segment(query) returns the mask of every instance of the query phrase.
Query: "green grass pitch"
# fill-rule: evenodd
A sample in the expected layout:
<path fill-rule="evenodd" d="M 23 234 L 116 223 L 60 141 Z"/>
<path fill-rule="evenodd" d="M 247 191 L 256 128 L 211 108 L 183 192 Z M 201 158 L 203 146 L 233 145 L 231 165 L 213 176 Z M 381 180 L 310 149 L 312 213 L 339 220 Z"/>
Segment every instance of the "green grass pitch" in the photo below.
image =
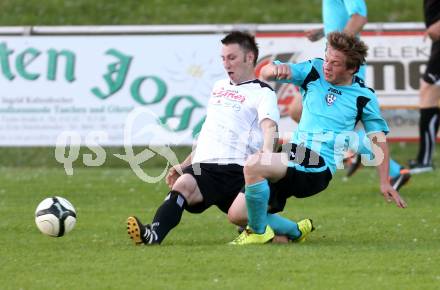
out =
<path fill-rule="evenodd" d="M 184 214 L 181 223 L 167 238 L 161 246 L 148 247 L 132 245 L 126 234 L 125 221 L 129 215 L 136 214 L 146 221 L 151 219 L 166 193 L 166 185 L 142 183 L 129 168 L 74 168 L 74 176 L 66 176 L 62 168 L 22 167 L 2 167 L 0 174 L 0 289 L 369 289 L 440 289 L 440 191 L 439 187 L 440 171 L 414 176 L 409 185 L 403 188 L 401 193 L 408 203 L 408 208 L 403 210 L 385 202 L 378 191 L 376 172 L 371 168 L 363 169 L 347 182 L 342 181 L 343 172 L 338 173 L 326 191 L 308 199 L 290 199 L 284 215 L 297 220 L 306 217 L 312 217 L 318 228 L 304 244 L 268 245 L 241 247 L 227 245 L 236 235 L 235 227 L 228 223 L 225 216 L 215 207 L 200 215 Z M 60 195 L 70 200 L 77 208 L 78 222 L 72 232 L 61 238 L 53 238 L 42 235 L 34 225 L 34 209 L 42 199 L 53 195 Z M 414 148 L 393 147 L 393 154 L 404 159 L 413 155 Z M 149 169 L 149 174 L 160 173 L 160 169 Z"/>
<path fill-rule="evenodd" d="M 251 23 L 300 23 L 321 22 L 321 0 L 276 0 L 270 3 L 262 0 L 237 0 L 233 1 L 215 0 L 206 1 L 202 0 L 142 0 L 121 2 L 116 0 L 96 0 L 92 1 L 84 0 L 1 0 L 0 7 L 2 14 L 0 25 L 4 26 L 23 25 L 93 25 L 182 24 L 219 24 L 230 23 L 234 24 Z M 423 21 L 423 1 L 407 0 L 367 0 L 369 22 L 406 22 Z"/>

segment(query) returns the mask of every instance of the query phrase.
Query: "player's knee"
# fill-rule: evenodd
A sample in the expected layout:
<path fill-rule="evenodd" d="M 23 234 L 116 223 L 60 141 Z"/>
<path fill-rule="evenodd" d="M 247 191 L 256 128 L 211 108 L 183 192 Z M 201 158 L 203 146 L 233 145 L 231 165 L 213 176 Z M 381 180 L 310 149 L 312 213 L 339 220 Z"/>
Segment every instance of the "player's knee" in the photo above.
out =
<path fill-rule="evenodd" d="M 194 195 L 196 184 L 195 178 L 188 174 L 184 174 L 178 178 L 173 186 L 172 190 L 175 191 L 180 192 L 181 194 L 186 200 L 190 205 L 192 200 L 194 199 Z"/>
<path fill-rule="evenodd" d="M 237 218 L 235 210 L 232 208 L 231 207 L 228 211 L 227 217 L 229 222 L 233 224 L 237 224 L 236 221 L 237 223 Z"/>
<path fill-rule="evenodd" d="M 247 219 L 246 215 L 243 215 L 242 211 L 237 209 L 233 207 L 231 207 L 228 211 L 228 221 L 232 223 L 233 224 L 240 226 L 243 226 L 247 224 Z"/>
<path fill-rule="evenodd" d="M 245 176 L 248 176 L 255 175 L 257 172 L 261 157 L 261 155 L 262 154 L 258 153 L 248 157 L 244 165 L 243 172 Z"/>

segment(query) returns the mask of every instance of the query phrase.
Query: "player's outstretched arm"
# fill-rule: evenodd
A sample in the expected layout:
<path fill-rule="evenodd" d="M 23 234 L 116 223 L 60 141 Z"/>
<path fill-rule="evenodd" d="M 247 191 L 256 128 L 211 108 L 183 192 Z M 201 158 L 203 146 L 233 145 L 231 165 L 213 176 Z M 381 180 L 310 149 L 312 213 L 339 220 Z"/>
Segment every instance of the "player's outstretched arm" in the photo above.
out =
<path fill-rule="evenodd" d="M 406 203 L 400 195 L 391 185 L 389 181 L 389 154 L 385 134 L 381 132 L 369 135 L 369 137 L 372 143 L 372 146 L 375 158 L 378 162 L 377 167 L 380 180 L 380 189 L 386 201 L 390 202 L 394 201 L 399 208 L 403 208 L 407 207 Z"/>
<path fill-rule="evenodd" d="M 277 145 L 278 139 L 278 128 L 276 122 L 270 119 L 266 118 L 261 121 L 260 125 L 262 129 L 263 133 L 263 138 L 264 138 L 262 150 L 263 152 L 267 152 L 269 153 L 274 152 Z"/>
<path fill-rule="evenodd" d="M 261 78 L 265 81 L 286 80 L 291 80 L 292 78 L 292 73 L 289 65 L 287 64 L 268 64 L 261 69 L 261 73 L 260 74 Z"/>
<path fill-rule="evenodd" d="M 364 26 L 367 22 L 367 18 L 358 14 L 353 14 L 347 23 L 345 27 L 343 32 L 344 32 L 350 35 L 354 36 L 361 32 Z"/>
<path fill-rule="evenodd" d="M 260 78 L 264 81 L 274 81 L 275 79 L 273 73 L 275 65 L 276 64 L 271 63 L 266 65 L 261 69 L 260 74 Z"/>

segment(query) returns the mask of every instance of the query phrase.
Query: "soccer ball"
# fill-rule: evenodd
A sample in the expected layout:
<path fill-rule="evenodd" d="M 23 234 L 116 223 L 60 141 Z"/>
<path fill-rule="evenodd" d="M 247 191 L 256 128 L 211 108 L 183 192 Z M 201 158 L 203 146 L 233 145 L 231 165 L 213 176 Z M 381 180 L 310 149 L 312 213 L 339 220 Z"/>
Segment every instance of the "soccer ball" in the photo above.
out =
<path fill-rule="evenodd" d="M 67 200 L 61 197 L 55 196 L 56 197 L 45 198 L 37 207 L 35 213 L 35 221 L 38 228 L 43 234 L 54 237 L 60 237 L 71 231 L 75 225 L 76 221 L 76 212 L 72 204 Z"/>

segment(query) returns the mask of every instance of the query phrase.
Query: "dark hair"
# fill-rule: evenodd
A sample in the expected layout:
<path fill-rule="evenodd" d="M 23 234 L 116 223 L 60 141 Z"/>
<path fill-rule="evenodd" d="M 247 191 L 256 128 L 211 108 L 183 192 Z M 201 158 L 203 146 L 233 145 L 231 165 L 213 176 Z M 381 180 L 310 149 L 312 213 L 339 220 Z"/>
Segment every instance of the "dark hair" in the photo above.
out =
<path fill-rule="evenodd" d="M 256 65 L 258 57 L 259 51 L 254 36 L 247 32 L 237 31 L 232 31 L 221 40 L 222 44 L 226 45 L 233 44 L 238 44 L 240 47 L 246 53 L 251 52 L 255 55 L 254 56 L 253 64 Z"/>
<path fill-rule="evenodd" d="M 365 63 L 366 55 L 367 57 L 368 46 L 356 36 L 352 36 L 342 32 L 333 32 L 328 34 L 327 39 L 327 45 L 343 53 L 346 57 L 346 69 L 352 69 L 354 68 L 356 72 L 360 69 L 358 68 Z"/>

